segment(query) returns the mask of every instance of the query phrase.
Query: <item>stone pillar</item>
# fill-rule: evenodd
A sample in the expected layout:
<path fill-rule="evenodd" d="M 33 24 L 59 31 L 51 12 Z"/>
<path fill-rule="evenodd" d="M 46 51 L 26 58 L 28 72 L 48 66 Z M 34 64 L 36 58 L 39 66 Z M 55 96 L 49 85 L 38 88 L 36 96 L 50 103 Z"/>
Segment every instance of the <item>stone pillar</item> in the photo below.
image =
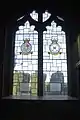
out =
<path fill-rule="evenodd" d="M 73 31 L 72 29 L 68 29 L 66 32 L 66 37 L 67 51 L 67 58 L 68 72 L 68 95 L 73 97 L 77 97 L 78 87 L 77 80 L 77 76 L 76 67 L 75 66 L 78 59 L 77 42 L 76 44 L 77 37 L 77 33 L 75 29 L 75 32 L 73 28 Z"/>
<path fill-rule="evenodd" d="M 77 79 L 76 77 L 77 83 L 77 96 L 80 100 L 80 34 L 78 34 L 76 42 L 76 46 L 78 55 L 78 59 L 76 63 L 76 69 Z"/>
<path fill-rule="evenodd" d="M 3 73 L 3 57 L 4 53 L 5 39 L 5 28 L 6 27 L 2 26 L 0 28 L 0 99 L 2 96 L 2 87 Z"/>
<path fill-rule="evenodd" d="M 3 88 L 2 92 L 2 96 L 7 96 L 11 95 L 12 91 L 12 86 L 13 88 L 12 84 L 12 80 L 13 66 L 13 62 L 12 64 L 14 57 L 13 53 L 14 47 L 14 34 L 13 30 L 14 32 L 13 28 L 10 27 L 12 26 L 7 26 L 5 30 L 5 46 L 4 53 L 3 68 L 3 86 L 2 90 Z"/>

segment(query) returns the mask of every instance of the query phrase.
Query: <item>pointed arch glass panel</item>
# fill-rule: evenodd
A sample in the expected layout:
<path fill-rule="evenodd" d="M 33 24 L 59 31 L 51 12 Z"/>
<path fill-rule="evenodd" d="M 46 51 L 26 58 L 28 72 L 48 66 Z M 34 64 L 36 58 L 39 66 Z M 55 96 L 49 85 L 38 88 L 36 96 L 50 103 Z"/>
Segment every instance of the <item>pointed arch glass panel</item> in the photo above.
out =
<path fill-rule="evenodd" d="M 66 47 L 66 38 L 65 33 L 66 32 L 62 31 L 62 27 L 61 26 L 57 26 L 55 22 L 53 20 L 51 23 L 51 26 L 46 26 L 46 28 L 47 30 L 43 32 L 43 71 L 45 75 L 46 73 L 46 79 L 44 81 L 45 87 L 44 94 L 49 95 L 60 95 L 67 94 L 67 88 L 66 90 L 67 86 L 67 62 Z M 55 54 L 56 53 L 58 54 Z"/>
<path fill-rule="evenodd" d="M 38 63 L 38 33 L 35 29 L 35 26 L 33 25 L 30 26 L 30 25 L 29 21 L 26 21 L 24 25 L 25 26 L 19 26 L 19 30 L 17 32 L 16 30 L 15 39 L 15 59 L 14 61 L 15 65 L 14 63 L 13 79 L 13 95 L 29 95 L 36 96 L 37 94 L 37 79 Z"/>

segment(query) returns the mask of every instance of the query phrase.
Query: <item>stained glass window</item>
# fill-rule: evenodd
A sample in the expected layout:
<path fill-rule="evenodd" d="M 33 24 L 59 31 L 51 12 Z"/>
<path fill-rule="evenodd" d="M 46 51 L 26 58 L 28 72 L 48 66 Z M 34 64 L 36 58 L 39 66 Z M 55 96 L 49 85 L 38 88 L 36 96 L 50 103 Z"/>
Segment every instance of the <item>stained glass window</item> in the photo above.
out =
<path fill-rule="evenodd" d="M 18 19 L 16 20 L 18 21 L 22 19 L 23 18 L 25 17 L 23 16 Z"/>
<path fill-rule="evenodd" d="M 15 51 L 14 62 L 15 60 L 13 75 L 13 95 L 37 95 L 37 91 L 38 75 L 38 33 L 35 29 L 35 25 L 30 25 L 29 21 L 24 22 L 24 26 L 19 26 L 19 30 L 17 32 L 16 30 L 15 39 Z M 53 94 L 51 95 L 57 94 L 57 93 L 61 95 L 63 94 L 67 94 L 67 65 L 66 46 L 66 41 L 65 32 L 63 31 L 61 26 L 56 26 L 56 24 L 53 20 L 51 23 L 51 26 L 44 26 L 46 27 L 46 31 L 43 31 L 43 74 L 44 90 L 44 94 L 48 94 L 46 95 Z M 50 18 L 51 14 L 47 11 L 44 11 L 46 12 L 42 14 L 43 16 L 43 22 L 44 22 Z M 34 12 L 30 13 L 31 18 L 38 22 L 38 13 L 35 12 L 37 11 L 32 11 Z M 56 52 L 57 51 L 59 52 Z"/>
<path fill-rule="evenodd" d="M 44 14 L 43 12 L 43 22 L 44 22 L 50 18 L 51 14 L 47 11 L 46 10 Z"/>
<path fill-rule="evenodd" d="M 38 21 L 38 12 L 37 14 L 35 10 L 31 13 L 30 14 L 30 15 L 32 18 L 33 19 L 36 21 Z"/>
<path fill-rule="evenodd" d="M 17 32 L 16 30 L 15 41 L 15 61 L 13 81 L 13 95 L 28 95 L 26 94 L 31 95 L 31 94 L 33 95 L 37 95 L 37 76 L 36 76 L 38 68 L 38 32 L 34 30 L 35 26 L 34 25 L 30 26 L 30 24 L 28 20 L 24 25 L 25 26 L 19 26 L 19 30 Z M 29 41 L 27 45 L 27 42 L 26 41 L 24 45 L 24 42 L 27 38 Z M 28 52 L 28 50 L 30 54 L 25 54 L 24 53 Z M 27 46 L 28 44 L 29 49 L 25 47 Z M 31 54 L 30 51 L 31 52 L 32 51 L 33 51 Z M 23 49 L 23 54 L 22 53 L 22 52 Z M 30 49 L 31 46 L 31 51 Z M 22 49 L 20 48 L 24 48 Z M 26 46 L 25 45 L 26 43 Z"/>
<path fill-rule="evenodd" d="M 47 11 L 46 10 L 44 14 L 43 12 L 43 22 L 44 22 L 50 18 L 51 14 Z M 36 21 L 38 21 L 38 12 L 37 14 L 35 10 L 31 13 L 30 14 L 30 15 L 32 18 L 33 19 Z"/>
<path fill-rule="evenodd" d="M 51 23 L 51 26 L 48 26 L 46 27 L 47 31 L 44 31 L 43 34 L 43 72 L 46 73 L 47 76 L 46 77 L 45 83 L 47 84 L 47 89 L 45 89 L 45 94 L 55 94 L 53 93 L 57 94 L 56 93 L 62 94 L 66 94 L 64 90 L 63 93 L 60 93 L 56 91 L 60 88 L 61 90 L 60 86 L 59 88 L 61 82 L 60 80 L 61 75 L 60 77 L 61 74 L 63 77 L 61 80 L 63 80 L 63 87 L 65 88 L 66 85 L 67 87 L 67 64 L 66 49 L 66 41 L 65 32 L 63 31 L 62 30 L 61 26 L 56 26 L 56 24 L 53 20 Z M 55 54 L 57 55 L 51 54 L 49 54 L 50 49 L 49 47 L 51 44 L 52 46 L 51 50 L 52 48 L 53 50 L 53 47 L 58 49 L 57 45 L 59 45 L 59 46 L 61 50 L 61 54 Z M 55 40 L 56 42 L 57 43 L 53 42 L 52 44 L 52 40 Z M 53 51 L 56 53 L 56 50 Z M 52 77 L 54 76 L 56 75 L 56 77 Z M 53 88 L 55 88 L 56 85 L 56 89 Z M 57 80 L 56 78 L 57 76 Z M 52 87 L 53 85 L 54 87 Z"/>

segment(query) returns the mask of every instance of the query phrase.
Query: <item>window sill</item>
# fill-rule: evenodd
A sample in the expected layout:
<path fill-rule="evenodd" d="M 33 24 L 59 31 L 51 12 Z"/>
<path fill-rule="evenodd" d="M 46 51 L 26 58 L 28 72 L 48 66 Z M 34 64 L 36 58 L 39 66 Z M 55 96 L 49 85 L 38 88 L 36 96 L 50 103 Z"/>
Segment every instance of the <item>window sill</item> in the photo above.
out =
<path fill-rule="evenodd" d="M 20 100 L 18 99 L 23 100 L 77 100 L 77 98 L 72 97 L 65 95 L 47 95 L 43 97 L 31 96 L 25 95 L 21 95 L 23 96 L 15 96 L 3 97 L 3 99 L 16 99 Z"/>

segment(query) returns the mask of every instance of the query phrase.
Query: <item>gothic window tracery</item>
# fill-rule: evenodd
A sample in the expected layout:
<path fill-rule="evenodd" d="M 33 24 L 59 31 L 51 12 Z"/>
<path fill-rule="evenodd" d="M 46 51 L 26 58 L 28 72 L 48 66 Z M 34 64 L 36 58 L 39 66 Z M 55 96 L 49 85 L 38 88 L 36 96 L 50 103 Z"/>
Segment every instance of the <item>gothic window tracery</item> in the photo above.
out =
<path fill-rule="evenodd" d="M 21 95 L 21 90 L 20 92 L 21 85 L 22 85 L 22 89 L 24 88 L 26 89 L 22 91 L 25 95 L 29 94 L 30 95 L 37 95 L 37 91 L 38 73 L 38 31 L 35 30 L 35 25 L 30 25 L 29 21 L 26 21 L 24 24 L 24 26 L 19 26 L 19 29 L 20 30 L 16 31 L 15 40 L 15 64 L 13 74 L 13 94 L 16 95 Z M 46 27 L 46 31 L 43 31 L 43 78 L 45 73 L 46 74 L 45 81 L 45 91 L 43 92 L 47 93 L 46 87 L 49 82 L 50 82 L 51 76 L 52 74 L 58 72 L 56 71 L 60 71 L 63 73 L 64 77 L 64 83 L 67 83 L 67 65 L 66 48 L 66 41 L 65 32 L 63 31 L 61 26 L 56 26 L 56 25 L 55 21 L 52 21 L 51 24 L 51 26 L 44 26 Z M 47 11 L 46 11 L 42 14 L 43 18 L 42 22 L 44 22 L 48 20 L 51 16 L 51 14 Z M 38 22 L 38 13 L 35 12 L 37 11 L 32 11 L 34 12 L 30 13 L 31 18 Z M 29 78 L 28 81 L 29 84 L 27 85 L 29 86 L 28 89 L 26 88 L 25 87 L 27 77 Z M 23 74 L 27 74 L 25 78 L 24 80 L 24 77 L 25 75 Z M 29 73 L 29 77 L 27 76 Z M 25 84 L 21 84 L 22 83 L 23 83 Z"/>

